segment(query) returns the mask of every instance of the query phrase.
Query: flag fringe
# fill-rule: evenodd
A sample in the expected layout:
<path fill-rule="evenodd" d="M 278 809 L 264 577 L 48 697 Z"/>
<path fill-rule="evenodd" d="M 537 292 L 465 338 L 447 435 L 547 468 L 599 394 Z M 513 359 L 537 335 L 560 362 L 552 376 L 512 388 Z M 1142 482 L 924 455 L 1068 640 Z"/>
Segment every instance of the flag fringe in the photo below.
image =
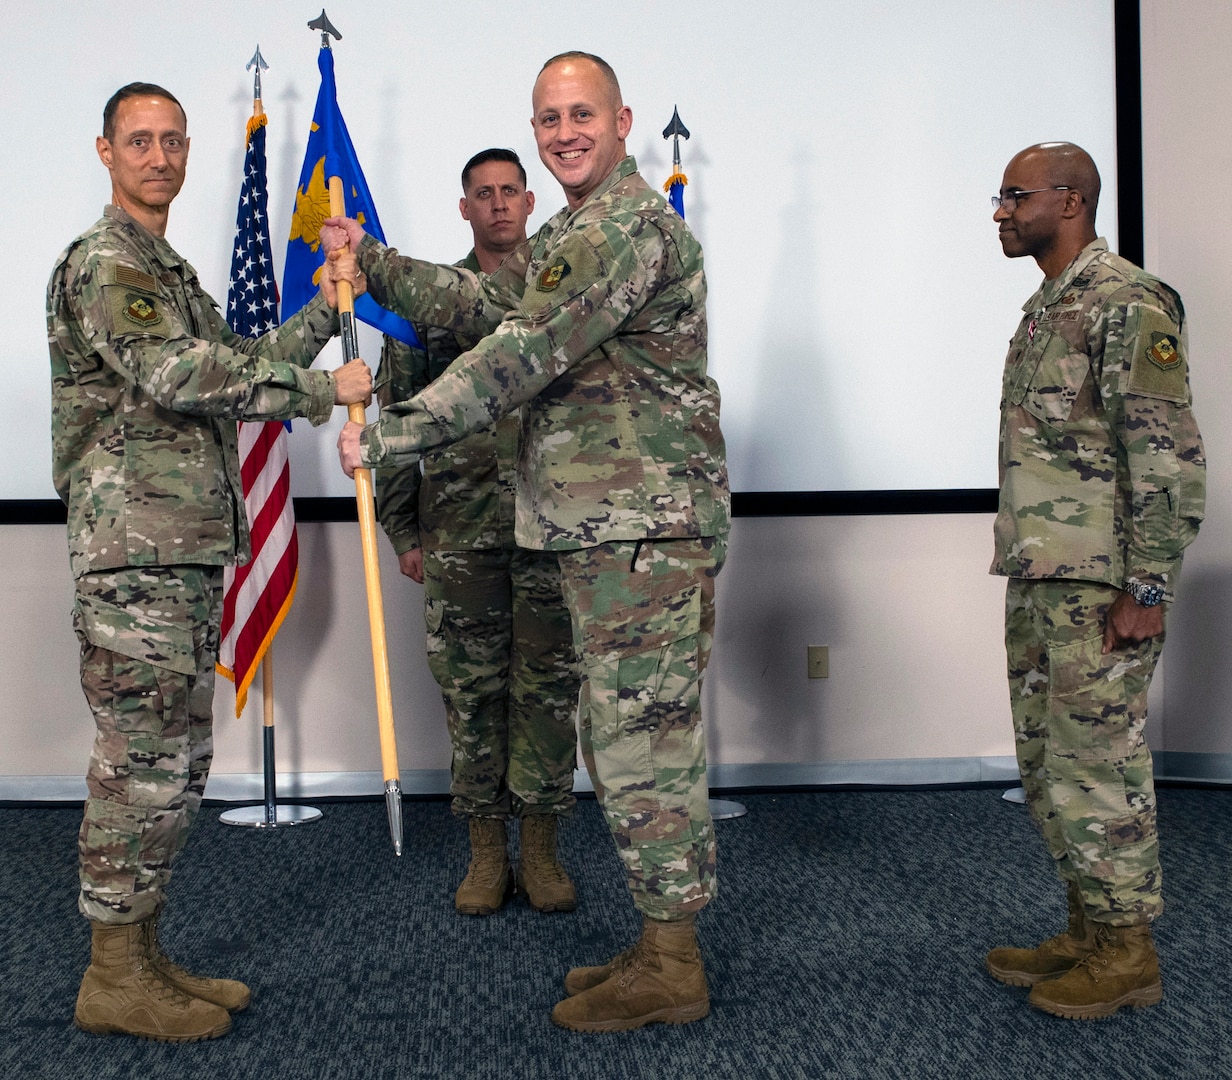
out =
<path fill-rule="evenodd" d="M 665 193 L 670 192 L 671 188 L 675 185 L 687 186 L 688 180 L 686 176 L 682 171 L 674 170 L 672 174 L 664 184 L 663 189 Z"/>
<path fill-rule="evenodd" d="M 255 131 L 259 128 L 267 125 L 267 116 L 263 112 L 249 118 L 247 122 L 245 140 L 245 146 L 248 146 Z"/>

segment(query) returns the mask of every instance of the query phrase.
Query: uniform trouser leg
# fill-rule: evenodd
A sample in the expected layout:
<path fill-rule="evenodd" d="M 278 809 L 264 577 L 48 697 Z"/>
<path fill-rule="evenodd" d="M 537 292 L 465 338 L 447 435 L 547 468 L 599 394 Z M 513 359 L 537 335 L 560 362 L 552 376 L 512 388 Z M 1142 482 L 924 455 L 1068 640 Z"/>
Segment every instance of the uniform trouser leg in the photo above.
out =
<path fill-rule="evenodd" d="M 1006 606 L 1007 665 L 1019 768 L 1030 809 L 1062 878 L 1078 886 L 1089 919 L 1123 925 L 1150 921 L 1163 909 L 1151 754 L 1144 738 L 1148 687 L 1163 645 L 1163 636 L 1101 656 L 1104 615 L 1120 591 L 1110 586 L 1060 580 L 1026 581 L 1013 579 L 1008 583 Z"/>
<path fill-rule="evenodd" d="M 574 650 L 571 619 L 562 594 L 559 561 L 555 553 L 516 549 L 509 560 L 513 603 L 513 639 L 510 661 L 508 704 L 508 733 L 509 755 L 507 779 L 515 815 L 568 812 L 576 802 L 571 790 L 577 758 L 577 714 L 580 683 L 579 667 Z"/>
<path fill-rule="evenodd" d="M 560 554 L 562 582 L 584 671 L 578 724 L 583 755 L 626 873 L 628 886 L 638 909 L 651 918 L 669 921 L 700 910 L 716 892 L 714 831 L 709 811 L 704 735 L 699 696 L 714 634 L 714 583 L 726 553 L 723 539 L 711 538 L 611 543 Z"/>
<path fill-rule="evenodd" d="M 509 578 L 509 549 L 424 552 L 426 642 L 428 666 L 442 692 L 452 749 L 451 776 L 452 810 L 459 815 L 509 818 L 512 809 L 506 779 L 508 760 L 507 696 L 512 628 L 512 599 Z"/>
<path fill-rule="evenodd" d="M 459 815 L 507 818 L 527 805 L 563 812 L 573 806 L 572 779 L 576 758 L 575 718 L 578 684 L 570 620 L 561 595 L 558 564 L 555 555 L 510 548 L 425 553 L 425 614 L 429 668 L 442 691 L 452 744 L 452 808 Z"/>
<path fill-rule="evenodd" d="M 80 876 L 79 910 L 93 921 L 112 924 L 138 922 L 158 912 L 174 861 L 199 810 L 212 758 L 212 702 L 221 610 L 221 569 L 208 567 L 133 569 L 83 576 L 77 583 L 74 623 L 81 647 L 81 684 L 95 720 L 96 735 L 87 777 L 88 794 L 79 836 Z"/>

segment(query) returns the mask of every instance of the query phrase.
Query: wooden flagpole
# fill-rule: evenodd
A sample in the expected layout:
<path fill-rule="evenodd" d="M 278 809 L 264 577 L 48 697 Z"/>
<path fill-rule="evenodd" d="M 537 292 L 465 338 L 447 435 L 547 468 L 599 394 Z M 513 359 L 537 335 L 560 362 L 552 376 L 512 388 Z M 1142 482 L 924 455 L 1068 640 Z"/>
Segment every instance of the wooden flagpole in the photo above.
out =
<path fill-rule="evenodd" d="M 395 854 L 401 856 L 403 839 L 400 777 L 397 757 L 387 645 L 378 559 L 372 471 L 366 468 L 356 468 L 354 475 L 367 596 L 386 807 Z M 350 282 L 337 282 L 339 315 L 342 325 L 344 360 L 348 362 L 358 357 L 358 345 L 355 331 L 353 291 Z M 330 211 L 334 217 L 346 217 L 343 180 L 332 175 L 329 179 Z M 348 420 L 361 424 L 367 422 L 363 403 L 353 403 L 348 406 Z"/>

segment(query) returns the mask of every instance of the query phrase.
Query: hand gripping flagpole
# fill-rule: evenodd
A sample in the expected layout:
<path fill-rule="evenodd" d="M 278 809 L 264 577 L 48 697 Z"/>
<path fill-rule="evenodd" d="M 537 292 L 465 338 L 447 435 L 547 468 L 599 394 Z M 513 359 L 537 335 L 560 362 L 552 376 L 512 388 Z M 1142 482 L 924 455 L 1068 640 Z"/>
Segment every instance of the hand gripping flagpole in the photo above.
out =
<path fill-rule="evenodd" d="M 371 469 L 357 468 L 354 475 L 367 596 L 386 807 L 391 836 L 396 856 L 402 855 L 403 840 L 401 790 L 393 715 L 389 665 L 378 559 L 373 481 Z M 348 362 L 359 357 L 354 311 L 354 294 L 350 283 L 341 281 L 337 283 L 339 313 L 344 360 Z M 342 177 L 330 176 L 328 182 L 331 216 L 346 217 L 344 186 Z M 323 10 L 320 17 L 309 23 L 309 27 L 322 31 L 322 48 L 329 48 L 329 33 L 339 40 L 341 36 L 331 25 Z M 348 406 L 348 419 L 359 424 L 367 422 L 363 403 L 353 403 Z"/>
<path fill-rule="evenodd" d="M 673 161 L 672 174 L 662 187 L 671 205 L 680 217 L 684 218 L 683 188 L 689 182 L 682 169 L 680 150 L 680 138 L 688 140 L 691 134 L 679 117 L 678 109 L 674 106 L 672 119 L 662 132 L 663 139 L 673 139 Z M 708 802 L 710 813 L 713 820 L 723 820 L 737 818 L 747 813 L 747 807 L 739 801 L 710 798 Z"/>

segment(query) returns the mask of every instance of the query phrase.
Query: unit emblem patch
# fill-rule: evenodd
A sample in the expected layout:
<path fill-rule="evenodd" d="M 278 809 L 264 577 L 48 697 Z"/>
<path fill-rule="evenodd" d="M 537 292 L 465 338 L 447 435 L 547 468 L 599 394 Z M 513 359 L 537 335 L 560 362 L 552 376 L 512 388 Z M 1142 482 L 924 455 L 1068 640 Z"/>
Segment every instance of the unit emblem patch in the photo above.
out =
<path fill-rule="evenodd" d="M 1163 370 L 1169 370 L 1177 366 L 1181 361 L 1177 338 L 1173 335 L 1156 332 L 1152 332 L 1150 345 L 1146 349 L 1147 358 L 1157 367 Z"/>

